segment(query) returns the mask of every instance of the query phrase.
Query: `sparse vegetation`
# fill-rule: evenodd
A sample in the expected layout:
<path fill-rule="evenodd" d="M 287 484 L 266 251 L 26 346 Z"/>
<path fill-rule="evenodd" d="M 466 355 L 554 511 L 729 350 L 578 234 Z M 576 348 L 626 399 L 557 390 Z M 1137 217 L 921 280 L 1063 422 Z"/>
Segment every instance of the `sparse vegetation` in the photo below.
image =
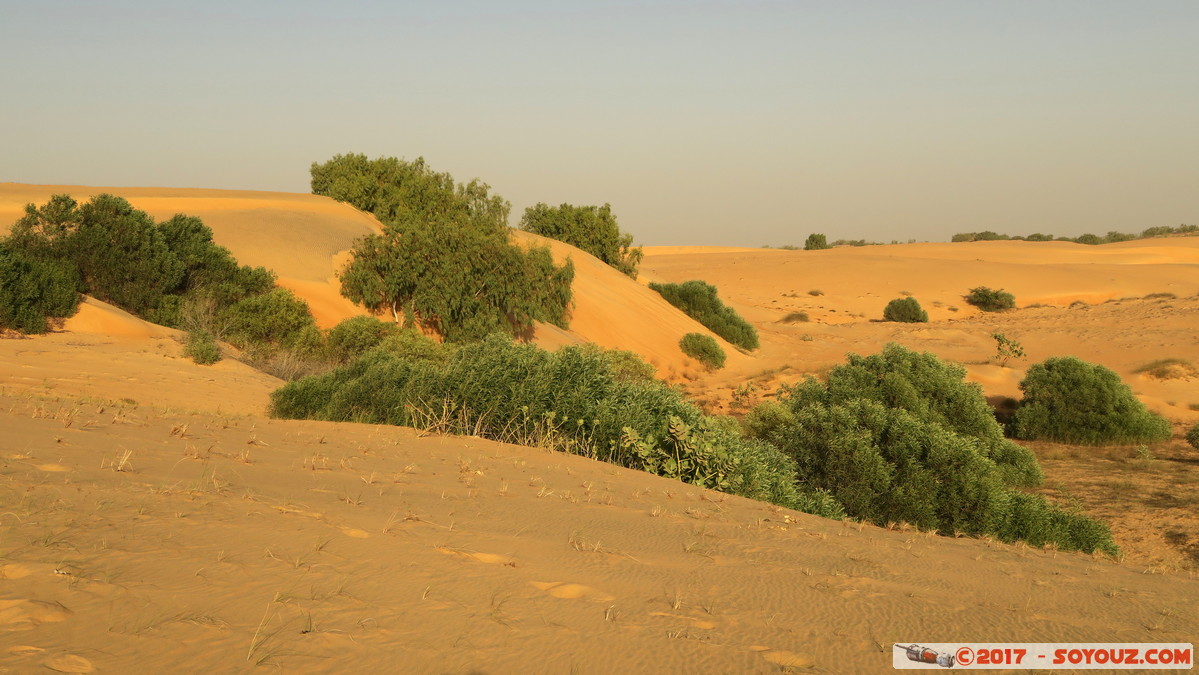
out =
<path fill-rule="evenodd" d="M 688 333 L 680 341 L 680 347 L 684 354 L 699 361 L 712 370 L 723 368 L 727 357 L 724 351 L 712 336 L 699 333 Z"/>
<path fill-rule="evenodd" d="M 1175 358 L 1158 359 L 1144 365 L 1134 371 L 1135 373 L 1142 374 L 1155 379 L 1176 379 L 1192 377 L 1199 375 L 1199 371 L 1191 361 Z"/>
<path fill-rule="evenodd" d="M 1199 225 L 1181 225 L 1177 227 L 1161 226 L 1147 228 L 1139 235 L 1110 230 L 1104 237 L 1089 233 L 1074 237 L 1055 237 L 1050 234 L 1037 233 L 1024 236 L 1012 236 L 991 231 L 957 233 L 951 237 L 951 242 L 963 242 L 1008 240 L 1041 242 L 1048 241 L 1061 241 L 1092 245 L 1097 245 L 1156 237 L 1176 235 L 1188 235 L 1199 232 Z"/>
<path fill-rule="evenodd" d="M 808 291 L 808 295 L 815 296 L 820 296 L 825 295 L 823 291 L 819 289 L 812 289 Z"/>
<path fill-rule="evenodd" d="M 970 290 L 965 299 L 967 303 L 987 312 L 997 312 L 1015 308 L 1015 298 L 1013 294 L 1005 292 L 1001 289 L 992 289 L 983 285 Z"/>
<path fill-rule="evenodd" d="M 185 355 L 200 365 L 210 365 L 220 361 L 221 357 L 220 347 L 212 334 L 202 330 L 196 330 L 188 333 L 185 345 Z"/>
<path fill-rule="evenodd" d="M 1025 352 L 1021 343 L 1013 339 L 1009 339 L 1003 333 L 994 333 L 990 335 L 996 342 L 996 349 L 995 360 L 999 361 L 999 365 L 1004 366 L 1013 358 L 1025 358 Z"/>
<path fill-rule="evenodd" d="M 810 317 L 806 311 L 795 311 L 787 314 L 781 321 L 783 323 L 810 322 Z"/>
<path fill-rule="evenodd" d="M 650 288 L 658 292 L 663 298 L 730 343 L 749 350 L 758 349 L 759 339 L 756 329 L 748 322 L 720 300 L 715 286 L 698 280 L 691 280 L 681 284 L 663 283 L 649 283 Z"/>
<path fill-rule="evenodd" d="M 1185 439 L 1192 448 L 1199 449 L 1199 424 L 1195 424 L 1185 435 Z"/>
<path fill-rule="evenodd" d="M 1040 545 L 1054 543 L 1062 548 L 1113 553 L 1117 551 L 1107 526 L 1077 513 L 1063 510 L 1036 496 L 1013 489 L 1018 485 L 1035 485 L 1043 476 L 1030 452 L 1004 439 L 977 386 L 963 382 L 964 371 L 929 354 L 917 354 L 891 344 L 881 354 L 869 357 L 851 356 L 848 364 L 834 368 L 825 384 L 809 379 L 783 392 L 779 400 L 757 407 L 746 421 L 753 437 L 770 442 L 795 460 L 801 483 L 828 490 L 851 517 L 865 518 L 879 524 L 902 522 L 948 534 L 960 532 Z"/>
<path fill-rule="evenodd" d="M 896 322 L 921 323 L 928 322 L 928 314 L 914 297 L 904 297 L 891 300 L 885 307 L 883 315 L 885 321 Z"/>
<path fill-rule="evenodd" d="M 1020 386 L 1024 396 L 1012 420 L 1012 431 L 1020 439 L 1037 439 L 1084 445 L 1104 445 L 1161 441 L 1170 437 L 1170 425 L 1165 419 L 1146 410 L 1115 372 L 1101 365 L 1088 363 L 1073 357 L 1055 357 L 1032 366 Z"/>
<path fill-rule="evenodd" d="M 522 230 L 567 243 L 586 251 L 610 266 L 635 279 L 643 253 L 641 247 L 633 247 L 633 236 L 620 230 L 608 203 L 601 206 L 575 206 L 565 203 L 557 207 L 551 207 L 543 203 L 527 208 L 519 224 Z"/>

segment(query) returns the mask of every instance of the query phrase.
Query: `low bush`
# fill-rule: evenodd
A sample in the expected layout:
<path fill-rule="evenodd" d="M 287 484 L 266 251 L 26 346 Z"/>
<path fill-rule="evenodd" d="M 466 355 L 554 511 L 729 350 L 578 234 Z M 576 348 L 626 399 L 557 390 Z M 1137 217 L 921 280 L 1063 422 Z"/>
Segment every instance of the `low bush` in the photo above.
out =
<path fill-rule="evenodd" d="M 780 321 L 784 323 L 806 322 L 810 321 L 810 317 L 806 311 L 796 311 L 788 314 Z"/>
<path fill-rule="evenodd" d="M 1074 357 L 1055 357 L 1031 366 L 1020 386 L 1024 396 L 1012 420 L 1013 433 L 1017 438 L 1045 440 L 1082 445 L 1099 445 L 1151 442 L 1169 439 L 1170 426 L 1167 420 L 1148 411 L 1116 373 L 1101 365 L 1088 363 Z"/>
<path fill-rule="evenodd" d="M 342 362 L 348 362 L 379 346 L 386 338 L 399 332 L 398 324 L 382 321 L 372 316 L 358 316 L 344 320 L 332 328 L 327 335 L 327 345 L 330 356 Z"/>
<path fill-rule="evenodd" d="M 74 268 L 56 261 L 30 258 L 11 252 L 0 244 L 0 329 L 7 329 L 28 334 L 38 334 L 48 332 L 53 321 L 72 316 L 77 310 L 79 303 L 79 295 L 77 291 L 79 280 Z"/>
<path fill-rule="evenodd" d="M 202 365 L 210 365 L 218 362 L 221 358 L 220 348 L 214 336 L 207 331 L 197 330 L 188 333 L 185 349 L 185 355 L 192 359 L 195 363 Z"/>
<path fill-rule="evenodd" d="M 758 349 L 759 343 L 759 335 L 754 327 L 719 299 L 716 287 L 699 280 L 691 280 L 681 284 L 663 283 L 652 283 L 648 285 L 670 303 L 728 342 L 748 350 Z"/>
<path fill-rule="evenodd" d="M 914 297 L 905 297 L 891 300 L 885 307 L 883 315 L 885 321 L 896 322 L 923 323 L 928 321 L 928 314 Z"/>
<path fill-rule="evenodd" d="M 1199 449 L 1199 424 L 1196 424 L 1189 430 L 1185 436 L 1185 440 L 1194 448 Z"/>
<path fill-rule="evenodd" d="M 1133 372 L 1157 379 L 1176 379 L 1192 377 L 1199 374 L 1199 370 L 1190 361 L 1174 358 L 1156 360 L 1138 368 Z"/>
<path fill-rule="evenodd" d="M 225 313 L 230 325 L 228 340 L 237 346 L 260 352 L 285 349 L 296 352 L 299 356 L 316 355 L 324 346 L 324 342 L 306 303 L 285 288 L 276 288 L 269 292 L 244 298 L 228 308 Z"/>
<path fill-rule="evenodd" d="M 825 492 L 800 490 L 792 463 L 775 448 L 742 440 L 733 421 L 706 417 L 677 391 L 656 380 L 645 381 L 623 376 L 616 359 L 593 347 L 568 346 L 551 353 L 531 344 L 516 344 L 501 336 L 446 349 L 439 359 L 401 357 L 387 350 L 397 336 L 388 337 L 377 349 L 342 369 L 294 381 L 271 394 L 271 414 L 277 417 L 366 422 L 415 426 L 446 433 L 468 433 L 498 440 L 547 447 L 652 472 L 718 490 L 836 516 L 836 504 Z"/>
<path fill-rule="evenodd" d="M 825 235 L 820 233 L 812 233 L 807 238 L 805 242 L 804 250 L 823 250 L 831 248 Z"/>
<path fill-rule="evenodd" d="M 845 403 L 858 399 L 874 401 L 886 407 L 905 409 L 919 421 L 934 423 L 973 441 L 983 455 L 995 463 L 1006 484 L 1035 487 L 1044 479 L 1033 453 L 1006 438 L 978 384 L 965 381 L 966 370 L 961 366 L 943 361 L 930 353 L 914 352 L 892 342 L 881 353 L 869 356 L 849 355 L 847 362 L 830 370 L 824 384 L 809 378 L 790 387 L 786 395 L 798 405 L 817 404 L 826 406 Z"/>
<path fill-rule="evenodd" d="M 1003 439 L 976 386 L 964 383 L 961 368 L 941 364 L 930 354 L 915 354 L 891 344 L 883 354 L 865 358 L 852 355 L 850 363 L 833 369 L 826 385 L 810 379 L 782 393 L 778 401 L 760 405 L 745 420 L 751 436 L 772 444 L 794 460 L 800 484 L 827 491 L 849 516 L 881 524 L 904 522 L 945 534 L 993 535 L 1005 541 L 1022 540 L 1034 545 L 1053 544 L 1071 550 L 1118 552 L 1106 525 L 1059 508 L 1039 496 L 1020 492 L 1013 485 L 1035 483 L 1042 476 L 1031 453 Z"/>
<path fill-rule="evenodd" d="M 1000 289 L 992 289 L 988 287 L 981 286 L 972 289 L 965 298 L 966 302 L 984 311 L 996 312 L 1015 308 L 1015 299 L 1013 295 Z"/>
<path fill-rule="evenodd" d="M 688 333 L 680 341 L 680 347 L 684 354 L 699 361 L 711 369 L 719 369 L 724 366 L 726 359 L 726 354 L 713 337 L 699 333 Z"/>

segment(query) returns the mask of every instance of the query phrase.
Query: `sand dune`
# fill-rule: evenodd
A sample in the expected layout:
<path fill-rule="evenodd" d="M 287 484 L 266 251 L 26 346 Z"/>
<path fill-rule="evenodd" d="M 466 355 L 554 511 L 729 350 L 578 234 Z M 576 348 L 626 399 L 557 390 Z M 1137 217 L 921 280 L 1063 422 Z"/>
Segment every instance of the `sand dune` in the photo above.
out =
<path fill-rule="evenodd" d="M 0 183 L 0 233 L 21 216 L 26 203 L 44 204 L 53 194 L 69 194 L 81 202 L 103 192 L 125 197 L 134 206 L 161 220 L 180 212 L 198 217 L 213 230 L 215 243 L 227 247 L 242 264 L 267 267 L 278 275 L 279 283 L 307 301 L 320 327 L 327 328 L 349 317 L 367 313 L 342 296 L 335 274 L 348 260 L 348 251 L 358 237 L 380 231 L 380 224 L 371 216 L 323 196 L 285 193 L 195 189 L 41 186 Z M 711 333 L 650 291 L 577 248 L 522 232 L 513 232 L 518 241 L 550 245 L 558 262 L 571 258 L 576 265 L 575 304 L 570 329 L 565 332 L 552 326 L 539 326 L 534 339 L 549 347 L 585 342 L 637 352 L 653 363 L 662 377 L 696 377 L 703 367 L 681 354 L 677 343 L 687 332 Z M 733 347 L 724 343 L 732 364 L 744 359 Z"/>
<path fill-rule="evenodd" d="M 886 672 L 893 641 L 1187 641 L 1199 621 L 1199 586 L 1174 574 L 1145 574 L 1142 566 L 1022 547 L 829 521 L 574 457 L 466 438 L 422 437 L 407 429 L 164 412 L 151 406 L 62 403 L 11 394 L 0 397 L 0 416 L 9 434 L 0 456 L 6 549 L 0 569 L 0 626 L 6 666 L 21 671 L 70 663 L 102 672 L 187 668 L 224 672 L 271 668 L 292 672 L 741 672 Z"/>
<path fill-rule="evenodd" d="M 1125 556 L 1120 560 L 821 519 L 576 457 L 468 438 L 431 436 L 409 429 L 267 419 L 263 412 L 278 381 L 230 358 L 206 368 L 183 357 L 177 334 L 89 298 L 61 333 L 0 343 L 0 670 L 78 672 L 169 670 L 324 672 L 889 672 L 892 642 L 1192 642 L 1199 619 L 1199 455 L 1177 438 L 1146 450 L 1031 444 L 1049 475 L 1044 494 L 1108 520 Z M 677 338 L 699 327 L 652 292 L 575 249 L 551 242 L 555 257 L 575 260 L 577 301 L 571 331 L 539 326 L 538 341 L 548 346 L 589 341 L 642 353 L 715 412 L 732 410 L 733 389 L 753 382 L 750 401 L 770 395 L 774 387 L 894 341 L 964 363 L 989 396 L 1013 396 L 1028 365 L 1053 355 L 1073 354 L 1114 367 L 1148 404 L 1181 424 L 1199 420 L 1199 379 L 1182 372 L 1163 380 L 1134 372 L 1148 361 L 1170 357 L 1199 362 L 1199 238 L 1090 247 L 1058 243 L 920 244 L 813 252 L 689 247 L 649 248 L 641 281 L 705 279 L 759 328 L 764 346 L 750 356 L 731 350 L 726 370 L 707 373 L 680 357 Z M 0 185 L 0 223 L 12 222 L 23 203 L 68 190 L 79 199 L 100 190 L 122 194 L 160 219 L 179 211 L 200 216 L 242 262 L 272 266 L 328 326 L 359 310 L 338 295 L 333 274 L 353 239 L 378 227 L 372 219 L 330 200 L 304 195 L 195 190 L 84 188 Z M 1005 287 L 1024 309 L 984 314 L 961 302 L 974 285 Z M 885 303 L 906 290 L 933 315 L 929 324 L 879 323 Z M 1021 340 L 1029 355 L 1005 364 L 995 361 L 993 331 Z M 782 322 L 802 310 L 810 321 Z"/>

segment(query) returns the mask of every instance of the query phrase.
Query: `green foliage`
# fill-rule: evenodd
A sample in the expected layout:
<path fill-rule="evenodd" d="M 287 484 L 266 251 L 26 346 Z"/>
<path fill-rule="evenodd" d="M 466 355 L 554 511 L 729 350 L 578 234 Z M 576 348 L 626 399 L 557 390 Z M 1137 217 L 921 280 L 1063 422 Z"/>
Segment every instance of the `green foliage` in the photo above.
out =
<path fill-rule="evenodd" d="M 590 253 L 600 260 L 634 279 L 637 277 L 637 268 L 643 256 L 641 247 L 632 248 L 633 236 L 620 230 L 608 203 L 601 206 L 575 206 L 565 203 L 557 207 L 551 207 L 543 203 L 527 208 L 520 224 L 522 230 L 567 243 Z"/>
<path fill-rule="evenodd" d="M 397 333 L 401 330 L 396 324 L 384 322 L 372 316 L 358 316 L 344 320 L 332 328 L 327 335 L 327 347 L 332 357 L 343 362 L 348 362 L 379 346 L 386 338 Z"/>
<path fill-rule="evenodd" d="M 102 193 L 81 206 L 68 195 L 55 195 L 44 206 L 26 205 L 26 215 L 14 225 L 8 244 L 25 255 L 45 260 L 55 260 L 74 269 L 80 280 L 79 289 L 149 320 L 169 326 L 179 326 L 185 317 L 181 313 L 190 300 L 209 297 L 220 309 L 250 295 L 264 292 L 274 285 L 274 276 L 263 268 L 240 267 L 228 250 L 214 244 L 211 230 L 197 218 L 179 215 L 157 225 L 147 213 L 134 209 L 125 199 Z"/>
<path fill-rule="evenodd" d="M 731 308 L 723 304 L 718 296 L 716 287 L 699 280 L 691 280 L 681 284 L 663 283 L 650 283 L 649 287 L 657 292 L 673 305 L 730 343 L 749 350 L 757 349 L 759 345 L 759 338 L 755 328 Z"/>
<path fill-rule="evenodd" d="M 699 485 L 749 497 L 770 499 L 787 507 L 805 506 L 835 512 L 835 504 L 822 493 L 798 491 L 792 462 L 771 448 L 743 441 L 732 421 L 707 419 L 677 391 L 656 380 L 626 378 L 614 364 L 620 361 L 593 347 L 569 346 L 551 353 L 529 344 L 515 344 L 501 335 L 443 350 L 438 358 L 405 358 L 388 351 L 392 335 L 377 349 L 346 367 L 288 384 L 272 394 L 271 414 L 280 417 L 411 425 L 442 432 L 468 433 L 503 441 L 548 447 L 626 466 L 649 470 Z"/>
<path fill-rule="evenodd" d="M 0 329 L 8 329 L 28 334 L 46 333 L 50 328 L 50 320 L 70 317 L 77 311 L 79 300 L 77 289 L 79 280 L 73 267 L 57 261 L 27 257 L 10 251 L 0 241 Z"/>
<path fill-rule="evenodd" d="M 375 350 L 407 360 L 422 361 L 443 362 L 452 355 L 454 350 L 452 345 L 443 344 L 423 335 L 416 328 L 409 327 L 385 336 Z"/>
<path fill-rule="evenodd" d="M 1199 226 L 1191 225 L 1182 225 L 1177 227 L 1163 226 L 1147 228 L 1139 235 L 1110 230 L 1104 237 L 1089 233 L 1074 237 L 1054 237 L 1050 234 L 1036 233 L 1025 236 L 1011 236 L 990 231 L 959 233 L 952 236 L 951 242 L 962 242 L 996 240 L 1020 240 L 1037 242 L 1052 241 L 1063 241 L 1091 245 L 1097 245 L 1121 242 L 1177 234 L 1189 234 L 1199 231 Z"/>
<path fill-rule="evenodd" d="M 885 321 L 898 322 L 923 323 L 929 320 L 927 312 L 923 310 L 918 301 L 912 297 L 892 299 L 885 307 L 883 315 Z"/>
<path fill-rule="evenodd" d="M 993 289 L 983 286 L 972 288 L 964 299 L 968 303 L 986 312 L 996 312 L 1015 308 L 1015 299 L 1013 295 L 1000 289 Z"/>
<path fill-rule="evenodd" d="M 806 311 L 795 311 L 787 314 L 780 322 L 787 323 L 806 322 L 810 321 L 810 317 Z"/>
<path fill-rule="evenodd" d="M 211 333 L 201 330 L 188 332 L 185 348 L 185 355 L 192 359 L 195 363 L 202 365 L 211 365 L 221 360 L 221 351 L 215 338 Z"/>
<path fill-rule="evenodd" d="M 978 384 L 965 382 L 966 370 L 958 365 L 942 361 L 930 353 L 914 352 L 892 342 L 879 354 L 864 356 L 850 354 L 846 363 L 830 369 L 825 385 L 809 379 L 797 384 L 789 390 L 788 396 L 797 401 L 825 405 L 843 404 L 858 399 L 874 401 L 888 408 L 900 408 L 912 414 L 918 421 L 934 423 L 958 435 L 972 439 L 984 456 L 994 462 L 1008 485 L 1034 486 L 1041 482 L 1043 476 L 1032 452 L 1006 439 Z"/>
<path fill-rule="evenodd" d="M 807 238 L 804 246 L 804 250 L 822 250 L 830 248 L 825 235 L 818 233 L 812 233 Z"/>
<path fill-rule="evenodd" d="M 1032 454 L 1004 440 L 976 385 L 965 384 L 962 368 L 943 364 L 930 354 L 916 354 L 891 344 L 882 354 L 869 357 L 851 356 L 849 364 L 832 369 L 827 385 L 810 379 L 782 393 L 778 402 L 765 403 L 752 411 L 745 422 L 752 436 L 770 443 L 794 460 L 800 485 L 826 490 L 850 517 L 867 519 L 878 524 L 904 522 L 945 534 L 991 534 L 1006 541 L 1023 540 L 1035 545 L 1054 543 L 1063 548 L 1113 553 L 1117 551 L 1106 526 L 1079 514 L 1061 510 L 1040 497 L 1015 490 L 1012 484 L 1037 482 L 1041 475 Z"/>
<path fill-rule="evenodd" d="M 313 193 L 331 196 L 374 214 L 384 224 L 385 234 L 368 236 L 356 242 L 352 261 L 339 273 L 343 295 L 375 312 L 390 312 L 398 322 L 403 315 L 405 325 L 418 321 L 440 333 L 448 341 L 476 340 L 496 331 L 527 338 L 536 320 L 565 327 L 574 272 L 572 263 L 557 267 L 547 248 L 524 249 L 510 243 L 507 222 L 510 205 L 500 197 L 489 195 L 489 187 L 482 183 L 456 184 L 450 175 L 431 172 L 422 158 L 410 163 L 393 158 L 367 159 L 364 155 L 339 155 L 323 164 L 312 164 Z"/>
<path fill-rule="evenodd" d="M 714 338 L 708 335 L 697 333 L 687 333 L 680 341 L 679 345 L 684 354 L 701 362 L 710 369 L 719 369 L 724 366 L 726 359 L 726 354 Z"/>
<path fill-rule="evenodd" d="M 1185 440 L 1194 448 L 1199 449 L 1199 424 L 1196 424 L 1189 430 L 1185 436 Z"/>
<path fill-rule="evenodd" d="M 1088 363 L 1074 357 L 1055 357 L 1031 366 L 1020 386 L 1023 398 L 1012 420 L 1014 434 L 1020 439 L 1037 439 L 1084 445 L 1122 444 L 1160 441 L 1170 437 L 1170 426 L 1167 420 L 1146 410 L 1115 372 L 1101 365 Z"/>
<path fill-rule="evenodd" d="M 990 335 L 996 342 L 996 354 L 994 358 L 999 361 L 1001 366 L 1006 366 L 1009 360 L 1013 358 L 1025 358 L 1025 353 L 1022 344 L 1015 340 L 1007 338 L 1003 333 L 994 333 Z"/>
<path fill-rule="evenodd" d="M 284 349 L 303 355 L 314 355 L 324 348 L 323 340 L 306 303 L 287 289 L 276 288 L 267 293 L 248 297 L 229 307 L 224 313 L 230 325 L 228 338 L 230 342 L 240 347 L 261 351 Z"/>

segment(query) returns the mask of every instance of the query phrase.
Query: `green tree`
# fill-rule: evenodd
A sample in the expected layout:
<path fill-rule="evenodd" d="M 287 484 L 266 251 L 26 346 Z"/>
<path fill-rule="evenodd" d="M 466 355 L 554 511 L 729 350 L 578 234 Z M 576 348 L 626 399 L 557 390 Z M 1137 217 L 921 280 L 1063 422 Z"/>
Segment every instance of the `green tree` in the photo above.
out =
<path fill-rule="evenodd" d="M 510 243 L 507 222 L 510 205 L 479 181 L 457 185 L 449 174 L 432 172 L 421 158 L 411 163 L 392 158 L 369 160 L 363 155 L 338 155 L 324 164 L 312 164 L 312 191 L 348 202 L 377 216 L 386 231 L 357 241 L 351 262 L 339 273 L 343 295 L 375 312 L 389 312 L 398 323 L 422 322 L 451 341 L 479 339 L 494 332 L 528 337 L 535 320 L 566 326 L 574 270 L 572 263 L 556 267 L 547 248 L 525 249 Z"/>
<path fill-rule="evenodd" d="M 641 247 L 632 248 L 633 236 L 620 230 L 608 203 L 601 206 L 576 206 L 564 203 L 557 207 L 551 207 L 543 203 L 527 208 L 519 226 L 522 230 L 567 243 L 590 253 L 600 260 L 634 279 L 637 275 L 637 268 L 643 256 Z"/>
<path fill-rule="evenodd" d="M 804 246 L 804 250 L 822 250 L 830 248 L 825 235 L 820 233 L 812 233 L 807 238 Z"/>
<path fill-rule="evenodd" d="M 50 328 L 50 320 L 69 317 L 76 312 L 79 302 L 77 287 L 79 282 L 73 267 L 54 260 L 31 258 L 10 251 L 0 242 L 0 328 L 35 334 L 47 332 Z"/>

